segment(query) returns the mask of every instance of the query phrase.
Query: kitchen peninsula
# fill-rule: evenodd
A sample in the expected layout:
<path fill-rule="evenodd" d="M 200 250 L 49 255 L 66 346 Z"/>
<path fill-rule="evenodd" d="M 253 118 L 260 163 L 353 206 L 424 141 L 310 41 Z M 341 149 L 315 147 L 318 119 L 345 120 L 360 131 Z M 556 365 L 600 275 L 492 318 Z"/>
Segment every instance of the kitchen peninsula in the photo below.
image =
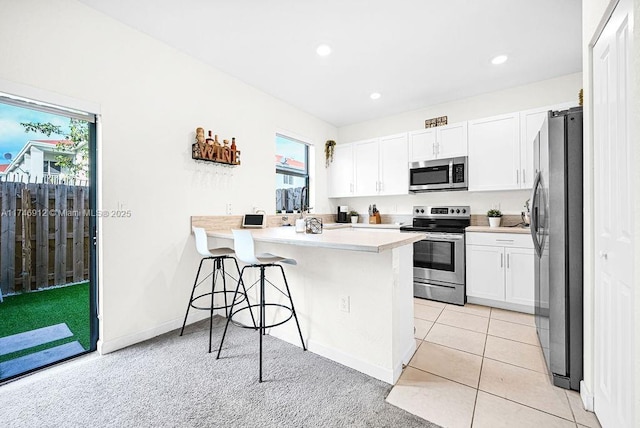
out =
<path fill-rule="evenodd" d="M 415 342 L 413 332 L 413 294 L 412 265 L 413 243 L 421 239 L 423 234 L 401 233 L 397 231 L 348 228 L 324 230 L 322 234 L 296 233 L 293 227 L 273 227 L 252 230 L 257 252 L 270 252 L 297 260 L 298 266 L 284 266 L 305 341 L 310 351 L 394 385 L 401 373 L 403 364 L 407 363 L 415 351 Z M 205 228 L 213 246 L 233 246 L 231 227 L 215 221 L 215 217 L 192 217 L 192 225 Z M 287 323 L 272 330 L 268 333 L 299 347 L 299 339 L 293 323 Z M 280 286 L 281 277 L 275 271 L 270 273 L 269 280 Z M 258 277 L 246 277 L 245 284 L 250 285 Z M 248 293 L 255 299 L 255 288 Z M 267 314 L 275 318 L 280 314 Z"/>

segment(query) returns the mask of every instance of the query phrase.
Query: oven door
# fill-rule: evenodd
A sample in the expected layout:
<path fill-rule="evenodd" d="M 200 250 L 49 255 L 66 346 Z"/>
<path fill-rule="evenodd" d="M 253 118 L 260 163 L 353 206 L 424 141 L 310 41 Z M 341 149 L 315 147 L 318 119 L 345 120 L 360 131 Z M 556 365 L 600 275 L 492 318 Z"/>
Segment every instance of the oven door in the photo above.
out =
<path fill-rule="evenodd" d="M 464 284 L 464 276 L 465 272 L 464 265 L 464 234 L 453 234 L 427 233 L 425 239 L 414 243 L 414 265 L 413 269 L 415 282 L 426 282 L 454 284 Z"/>

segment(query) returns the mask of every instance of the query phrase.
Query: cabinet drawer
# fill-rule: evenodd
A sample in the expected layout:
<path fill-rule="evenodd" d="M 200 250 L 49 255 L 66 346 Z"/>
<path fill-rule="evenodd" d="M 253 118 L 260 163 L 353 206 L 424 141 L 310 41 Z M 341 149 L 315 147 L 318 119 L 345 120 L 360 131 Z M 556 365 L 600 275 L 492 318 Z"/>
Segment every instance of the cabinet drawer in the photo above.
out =
<path fill-rule="evenodd" d="M 495 246 L 510 247 L 529 248 L 533 249 L 533 244 L 531 236 L 527 234 L 497 233 L 467 232 L 466 235 L 466 244 L 475 245 L 482 245 Z"/>

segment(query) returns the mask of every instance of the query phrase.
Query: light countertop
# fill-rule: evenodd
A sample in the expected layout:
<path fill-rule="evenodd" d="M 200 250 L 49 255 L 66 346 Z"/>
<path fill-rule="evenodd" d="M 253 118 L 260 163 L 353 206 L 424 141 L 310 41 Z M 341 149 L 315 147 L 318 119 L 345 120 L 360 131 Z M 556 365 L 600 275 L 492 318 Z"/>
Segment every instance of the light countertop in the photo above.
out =
<path fill-rule="evenodd" d="M 424 233 L 406 233 L 387 229 L 383 230 L 374 230 L 367 228 L 349 228 L 329 229 L 325 228 L 321 234 L 296 233 L 294 227 L 275 227 L 260 229 L 251 229 L 253 237 L 256 242 L 264 242 L 293 245 L 354 251 L 373 252 L 377 253 L 414 243 L 424 238 Z M 215 238 L 234 239 L 231 230 L 206 231 L 208 236 Z"/>
<path fill-rule="evenodd" d="M 323 228 L 330 229 L 339 229 L 352 228 L 375 229 L 392 229 L 399 230 L 401 224 L 387 224 L 389 223 L 381 224 L 358 223 L 352 224 L 354 223 L 325 223 Z"/>
<path fill-rule="evenodd" d="M 470 226 L 465 229 L 466 232 L 473 232 L 496 233 L 505 233 L 526 234 L 530 234 L 530 228 L 528 227 L 517 226 L 513 227 L 500 227 L 478 226 Z"/>

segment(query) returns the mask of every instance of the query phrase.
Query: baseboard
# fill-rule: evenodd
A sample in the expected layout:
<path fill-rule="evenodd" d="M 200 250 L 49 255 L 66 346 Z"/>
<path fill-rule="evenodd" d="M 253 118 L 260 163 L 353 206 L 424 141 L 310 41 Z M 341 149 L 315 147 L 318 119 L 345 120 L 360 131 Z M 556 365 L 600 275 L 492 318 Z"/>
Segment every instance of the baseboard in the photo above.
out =
<path fill-rule="evenodd" d="M 395 384 L 399 378 L 402 373 L 404 366 L 408 365 L 408 364 L 416 351 L 416 343 L 413 337 L 408 348 L 404 354 L 400 363 L 394 367 L 393 376 L 393 384 Z"/>
<path fill-rule="evenodd" d="M 583 379 L 580 383 L 580 396 L 584 407 L 587 411 L 594 412 L 594 396 L 589 390 Z"/>
<path fill-rule="evenodd" d="M 389 384 L 394 385 L 394 375 L 396 370 L 387 369 L 382 367 L 371 364 L 337 350 L 313 341 L 309 340 L 308 345 L 308 349 L 312 352 L 373 377 Z"/>
<path fill-rule="evenodd" d="M 181 328 L 184 318 L 181 317 L 158 325 L 150 329 L 138 332 L 111 340 L 105 341 L 99 338 L 97 345 L 97 350 L 100 355 L 107 354 L 144 341 L 176 329 Z M 191 324 L 200 321 L 209 317 L 209 314 L 204 311 L 194 311 L 194 315 L 189 314 L 188 324 Z"/>
<path fill-rule="evenodd" d="M 509 302 L 499 301 L 477 297 L 467 296 L 467 302 L 469 303 L 492 307 L 508 310 L 526 313 L 533 314 L 535 313 L 535 307 L 531 306 L 513 303 Z"/>

